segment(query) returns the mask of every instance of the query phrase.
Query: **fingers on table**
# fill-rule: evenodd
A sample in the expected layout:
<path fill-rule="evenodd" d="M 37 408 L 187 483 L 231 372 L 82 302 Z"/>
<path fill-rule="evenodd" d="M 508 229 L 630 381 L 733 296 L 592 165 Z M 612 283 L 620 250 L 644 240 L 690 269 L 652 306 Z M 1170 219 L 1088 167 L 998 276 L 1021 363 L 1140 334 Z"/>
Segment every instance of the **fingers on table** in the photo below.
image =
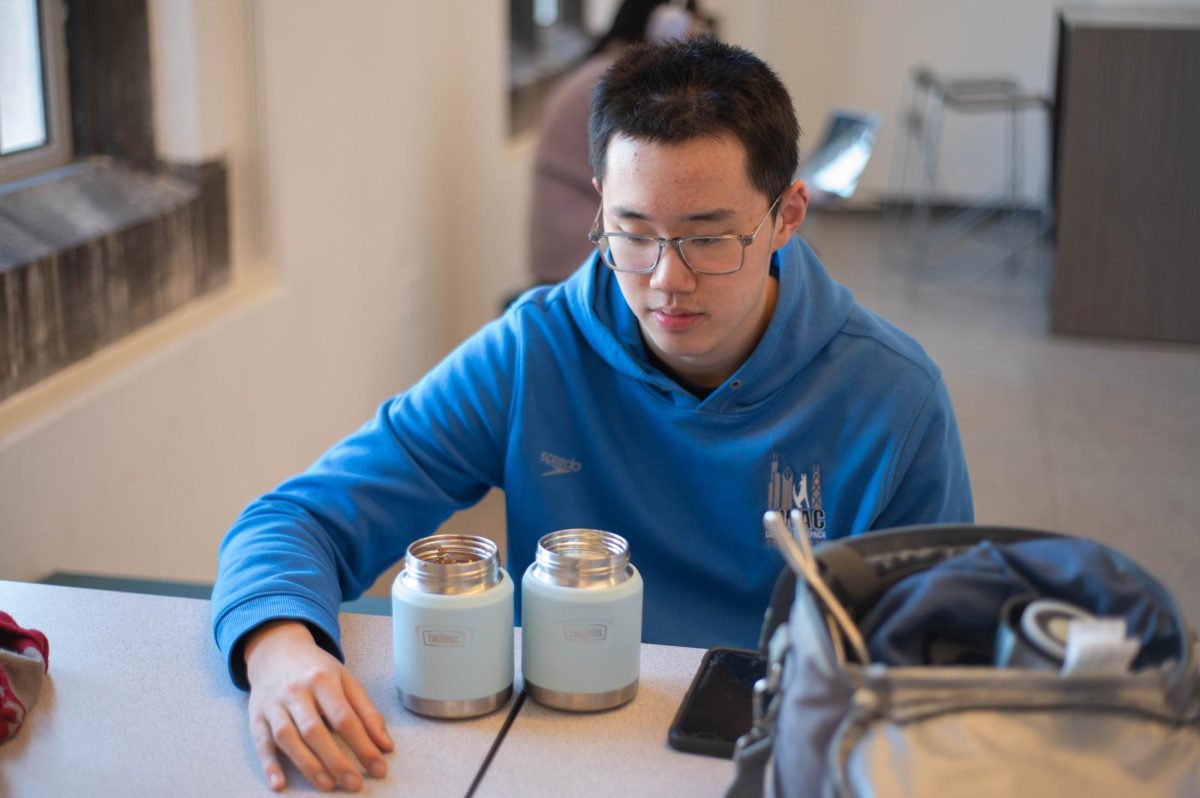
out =
<path fill-rule="evenodd" d="M 282 768 L 278 758 L 275 743 L 270 725 L 260 716 L 251 721 L 251 735 L 263 772 L 271 789 L 275 791 L 281 791 L 286 783 Z"/>
<path fill-rule="evenodd" d="M 369 733 L 357 709 L 343 690 L 344 678 L 340 683 L 319 683 L 314 690 L 314 695 L 321 713 L 328 722 L 329 726 L 343 739 L 350 749 L 372 776 L 379 778 L 386 774 L 387 767 L 380 750 Z"/>
<path fill-rule="evenodd" d="M 338 748 L 323 720 L 317 711 L 310 698 L 296 698 L 272 712 L 271 721 L 274 739 L 278 745 L 308 780 L 322 790 L 332 790 L 337 784 L 338 780 L 334 775 L 348 772 L 351 768 L 348 757 Z"/>
<path fill-rule="evenodd" d="M 362 685 L 351 674 L 347 673 L 343 677 L 343 687 L 346 696 L 354 710 L 362 720 L 369 735 L 379 749 L 383 751 L 392 751 L 395 747 L 388 733 L 385 720 L 369 697 Z"/>
<path fill-rule="evenodd" d="M 394 747 L 386 729 L 386 723 L 360 684 L 348 674 L 339 679 L 335 675 L 321 674 L 301 685 L 295 685 L 286 690 L 279 701 L 251 718 L 251 732 L 263 771 L 272 790 L 283 789 L 285 779 L 279 758 L 279 751 L 283 752 L 312 784 L 325 791 L 339 787 L 351 791 L 361 789 L 363 777 L 358 765 L 334 737 L 336 733 L 372 776 L 380 779 L 387 774 L 387 765 L 380 749 L 390 751 Z"/>

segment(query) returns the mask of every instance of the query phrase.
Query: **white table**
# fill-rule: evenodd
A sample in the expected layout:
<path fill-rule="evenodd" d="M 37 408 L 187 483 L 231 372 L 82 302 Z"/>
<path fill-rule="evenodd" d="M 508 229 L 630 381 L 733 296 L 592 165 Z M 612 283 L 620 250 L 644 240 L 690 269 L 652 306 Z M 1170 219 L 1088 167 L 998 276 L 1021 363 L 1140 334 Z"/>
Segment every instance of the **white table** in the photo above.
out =
<path fill-rule="evenodd" d="M 667 747 L 667 730 L 699 664 L 704 649 L 651 645 L 642 645 L 639 691 L 633 702 L 606 712 L 589 714 L 562 712 L 542 706 L 527 698 L 474 795 L 489 798 L 500 796 L 570 796 L 574 798 L 625 796 L 722 796 L 734 778 L 733 762 L 706 756 L 679 753 Z"/>
<path fill-rule="evenodd" d="M 0 746 L 0 796 L 268 795 L 246 727 L 246 694 L 232 686 L 211 635 L 207 601 L 0 581 L 0 607 L 24 626 L 41 629 L 50 640 L 50 673 L 39 702 L 14 740 Z M 502 796 L 650 794 L 721 795 L 734 776 L 732 762 L 675 752 L 666 745 L 666 730 L 703 654 L 703 650 L 647 645 L 643 648 L 639 696 L 626 707 L 595 714 L 563 713 L 525 701 L 480 782 L 476 796 Z M 348 667 L 362 682 L 386 719 L 397 750 L 389 756 L 389 775 L 383 780 L 366 779 L 362 795 L 465 796 L 514 705 L 479 719 L 437 722 L 408 713 L 400 706 L 392 678 L 390 620 L 384 617 L 342 614 L 342 637 Z M 318 792 L 290 768 L 288 779 L 290 792 Z"/>

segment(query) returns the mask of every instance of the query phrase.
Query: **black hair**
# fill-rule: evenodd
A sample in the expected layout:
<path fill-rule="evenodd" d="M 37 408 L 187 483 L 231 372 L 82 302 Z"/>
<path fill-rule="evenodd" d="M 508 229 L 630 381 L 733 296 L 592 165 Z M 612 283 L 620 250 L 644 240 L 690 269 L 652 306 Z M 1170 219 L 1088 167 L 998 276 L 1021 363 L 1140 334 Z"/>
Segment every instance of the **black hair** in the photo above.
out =
<path fill-rule="evenodd" d="M 761 59 L 745 49 L 722 43 L 707 35 L 681 42 L 636 46 L 627 50 L 600 79 L 593 92 L 589 128 L 589 158 L 596 177 L 603 183 L 607 146 L 614 134 L 657 142 L 681 142 L 701 137 L 716 138 L 727 134 L 735 136 L 745 147 L 749 180 L 771 202 L 790 185 L 797 170 L 799 127 L 789 94 L 776 74 Z"/>

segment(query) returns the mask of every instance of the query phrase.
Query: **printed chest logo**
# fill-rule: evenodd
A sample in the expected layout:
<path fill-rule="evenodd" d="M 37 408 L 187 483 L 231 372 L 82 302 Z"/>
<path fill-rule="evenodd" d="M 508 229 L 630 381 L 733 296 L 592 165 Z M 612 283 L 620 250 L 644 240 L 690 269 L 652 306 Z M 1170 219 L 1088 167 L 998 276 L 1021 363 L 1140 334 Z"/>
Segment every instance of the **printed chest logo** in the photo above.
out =
<path fill-rule="evenodd" d="M 821 469 L 819 464 L 813 463 L 809 470 L 796 469 L 787 465 L 781 465 L 779 453 L 773 453 L 767 489 L 768 496 L 767 511 L 779 511 L 789 520 L 792 509 L 799 510 L 801 524 L 812 542 L 823 541 L 826 537 L 827 520 L 822 500 L 821 487 Z"/>
<path fill-rule="evenodd" d="M 579 472 L 582 468 L 582 464 L 578 461 L 572 458 L 566 458 L 544 451 L 540 454 L 540 462 L 550 469 L 540 475 L 544 477 L 561 475 Z"/>

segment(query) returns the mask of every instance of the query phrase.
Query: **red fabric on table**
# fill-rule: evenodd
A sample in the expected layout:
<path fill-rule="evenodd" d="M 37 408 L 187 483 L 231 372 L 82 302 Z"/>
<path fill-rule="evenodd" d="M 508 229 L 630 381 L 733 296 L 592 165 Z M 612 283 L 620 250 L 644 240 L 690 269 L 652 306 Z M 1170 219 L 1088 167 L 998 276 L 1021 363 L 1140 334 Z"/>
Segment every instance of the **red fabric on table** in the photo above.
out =
<path fill-rule="evenodd" d="M 47 638 L 41 631 L 22 627 L 8 614 L 0 611 L 0 744 L 14 736 L 39 696 L 44 675 L 48 671 L 49 645 Z"/>

